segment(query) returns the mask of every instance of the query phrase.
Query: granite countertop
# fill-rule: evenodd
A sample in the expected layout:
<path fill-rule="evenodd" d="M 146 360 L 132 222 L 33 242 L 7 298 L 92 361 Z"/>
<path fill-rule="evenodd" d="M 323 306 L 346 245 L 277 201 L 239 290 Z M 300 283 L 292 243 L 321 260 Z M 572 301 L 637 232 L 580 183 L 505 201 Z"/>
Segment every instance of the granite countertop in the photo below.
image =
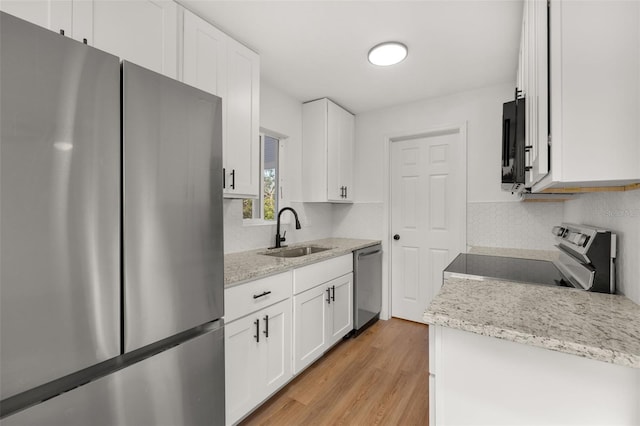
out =
<path fill-rule="evenodd" d="M 282 258 L 264 255 L 266 253 L 272 251 L 265 248 L 242 252 L 225 254 L 224 259 L 225 264 L 224 271 L 224 282 L 225 288 L 231 287 L 249 281 L 280 273 L 285 271 L 350 253 L 356 250 L 374 245 L 380 244 L 380 240 L 351 239 L 343 238 L 328 238 L 292 244 L 289 248 L 304 246 L 312 246 L 330 248 L 330 250 L 294 258 Z"/>
<path fill-rule="evenodd" d="M 611 363 L 640 369 L 640 306 L 623 296 L 595 293 L 573 289 L 489 280 L 480 281 L 456 278 L 447 278 L 442 288 L 424 314 L 424 320 L 430 324 L 438 325 L 540 347 Z"/>

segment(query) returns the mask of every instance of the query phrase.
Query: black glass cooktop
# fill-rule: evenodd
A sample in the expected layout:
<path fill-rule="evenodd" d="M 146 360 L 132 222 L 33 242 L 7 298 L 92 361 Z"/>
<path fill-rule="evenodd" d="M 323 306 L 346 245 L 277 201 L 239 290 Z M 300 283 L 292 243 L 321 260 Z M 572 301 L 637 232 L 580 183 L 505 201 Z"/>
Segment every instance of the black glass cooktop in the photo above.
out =
<path fill-rule="evenodd" d="M 451 273 L 503 280 L 544 285 L 559 286 L 572 286 L 564 280 L 562 275 L 553 263 L 549 261 L 482 255 L 461 253 L 450 263 L 444 271 L 444 277 L 447 278 Z"/>

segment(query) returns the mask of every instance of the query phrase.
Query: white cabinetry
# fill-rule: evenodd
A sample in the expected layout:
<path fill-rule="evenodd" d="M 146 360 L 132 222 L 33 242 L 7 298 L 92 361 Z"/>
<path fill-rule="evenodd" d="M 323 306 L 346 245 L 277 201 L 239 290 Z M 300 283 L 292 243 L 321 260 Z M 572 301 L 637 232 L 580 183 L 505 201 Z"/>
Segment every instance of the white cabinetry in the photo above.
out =
<path fill-rule="evenodd" d="M 294 340 L 294 372 L 297 374 L 310 364 L 351 331 L 353 327 L 353 289 L 352 254 L 294 270 L 294 283 L 293 312 L 294 322 L 293 328 Z"/>
<path fill-rule="evenodd" d="M 223 143 L 224 193 L 226 198 L 250 198 L 259 196 L 259 75 L 260 63 L 258 55 L 189 11 L 184 10 L 184 31 L 183 70 L 184 82 L 219 96 L 223 99 Z"/>
<path fill-rule="evenodd" d="M 622 186 L 640 182 L 640 23 L 640 2 L 633 1 L 585 2 L 551 0 L 548 10 L 544 1 L 527 0 L 525 4 L 521 66 L 518 76 L 527 99 L 527 144 L 532 146 L 529 166 L 533 167 L 527 179 L 534 192 L 576 187 Z M 550 127 L 550 149 L 545 142 L 545 125 Z M 546 165 L 550 163 L 549 173 L 545 175 Z M 545 152 L 550 152 L 550 158 L 545 157 Z"/>
<path fill-rule="evenodd" d="M 4 1 L 0 3 L 2 10 L 39 25 L 57 32 L 64 30 L 65 35 L 93 46 L 122 58 L 173 78 L 177 76 L 177 5 L 173 1 L 165 0 L 112 1 L 108 0 L 44 0 L 26 1 Z"/>
<path fill-rule="evenodd" d="M 223 144 L 224 165 L 227 176 L 226 181 L 225 196 L 240 198 L 258 197 L 260 172 L 258 167 L 259 161 L 259 100 L 260 64 L 258 55 L 233 39 L 228 39 L 227 61 L 226 138 Z"/>
<path fill-rule="evenodd" d="M 353 202 L 353 161 L 354 139 L 354 116 L 328 99 L 324 98 L 303 104 L 303 165 L 302 169 L 303 195 L 304 201 L 311 202 Z"/>
<path fill-rule="evenodd" d="M 640 418 L 638 403 L 640 399 L 640 370 L 514 342 L 445 327 L 429 325 L 430 372 L 429 395 L 430 424 L 439 425 L 471 424 L 476 425 L 549 425 L 569 424 L 592 425 L 637 425 Z"/>
<path fill-rule="evenodd" d="M 84 0 L 74 2 L 74 38 L 80 34 L 87 39 L 90 45 L 157 72 L 173 78 L 177 77 L 177 4 L 169 0 L 142 0 L 134 1 Z"/>
<path fill-rule="evenodd" d="M 227 424 L 234 424 L 276 391 L 292 377 L 291 364 L 291 304 L 292 272 L 281 274 L 225 290 L 225 309 L 227 318 L 235 318 L 226 324 L 225 332 L 226 418 Z"/>
<path fill-rule="evenodd" d="M 22 0 L 2 0 L 0 3 L 0 10 L 40 26 L 56 32 L 64 31 L 66 36 L 73 36 L 72 20 L 73 12 L 72 13 L 73 4 L 72 0 L 61 1 L 51 0 L 28 1 Z"/>
<path fill-rule="evenodd" d="M 546 2 L 533 0 L 525 2 L 523 13 L 523 19 L 520 52 L 518 68 L 518 95 L 526 99 L 525 113 L 526 130 L 525 135 L 525 186 L 530 187 L 548 173 L 549 169 L 548 138 L 549 138 L 548 103 L 547 6 Z"/>
<path fill-rule="evenodd" d="M 226 73 L 227 35 L 196 15 L 184 9 L 183 28 L 183 81 L 188 84 L 218 96 L 224 99 L 226 95 Z"/>

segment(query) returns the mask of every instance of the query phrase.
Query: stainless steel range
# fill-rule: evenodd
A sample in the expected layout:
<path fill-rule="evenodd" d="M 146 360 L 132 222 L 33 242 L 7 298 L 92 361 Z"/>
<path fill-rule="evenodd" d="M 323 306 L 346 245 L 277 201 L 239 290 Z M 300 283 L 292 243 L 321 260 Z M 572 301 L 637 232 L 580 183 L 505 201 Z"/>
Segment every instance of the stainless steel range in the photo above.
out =
<path fill-rule="evenodd" d="M 479 280 L 489 279 L 545 285 L 570 287 L 590 291 L 606 293 L 615 293 L 615 281 L 616 235 L 610 231 L 589 226 L 565 223 L 552 229 L 558 243 L 556 246 L 560 251 L 558 259 L 552 262 L 539 260 L 460 253 L 444 271 L 443 278 L 465 278 Z"/>
<path fill-rule="evenodd" d="M 615 265 L 617 236 L 610 231 L 589 226 L 564 223 L 553 228 L 553 232 L 557 239 L 560 256 L 554 264 L 558 268 L 574 287 L 585 290 L 606 293 L 615 293 L 616 285 Z"/>

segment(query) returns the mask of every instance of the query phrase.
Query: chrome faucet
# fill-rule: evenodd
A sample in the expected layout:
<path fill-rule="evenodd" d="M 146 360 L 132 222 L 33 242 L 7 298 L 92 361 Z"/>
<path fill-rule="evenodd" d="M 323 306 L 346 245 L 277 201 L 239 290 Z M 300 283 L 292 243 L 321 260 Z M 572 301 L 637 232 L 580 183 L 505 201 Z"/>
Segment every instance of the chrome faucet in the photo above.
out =
<path fill-rule="evenodd" d="M 286 230 L 282 236 L 280 234 L 280 221 L 282 213 L 287 210 L 291 211 L 294 215 L 295 219 L 295 225 L 296 229 L 301 229 L 301 225 L 298 218 L 297 212 L 293 208 L 289 207 L 283 207 L 279 212 L 277 218 L 277 224 L 275 240 L 275 247 L 273 248 L 278 248 L 282 247 L 281 243 L 285 241 Z"/>

